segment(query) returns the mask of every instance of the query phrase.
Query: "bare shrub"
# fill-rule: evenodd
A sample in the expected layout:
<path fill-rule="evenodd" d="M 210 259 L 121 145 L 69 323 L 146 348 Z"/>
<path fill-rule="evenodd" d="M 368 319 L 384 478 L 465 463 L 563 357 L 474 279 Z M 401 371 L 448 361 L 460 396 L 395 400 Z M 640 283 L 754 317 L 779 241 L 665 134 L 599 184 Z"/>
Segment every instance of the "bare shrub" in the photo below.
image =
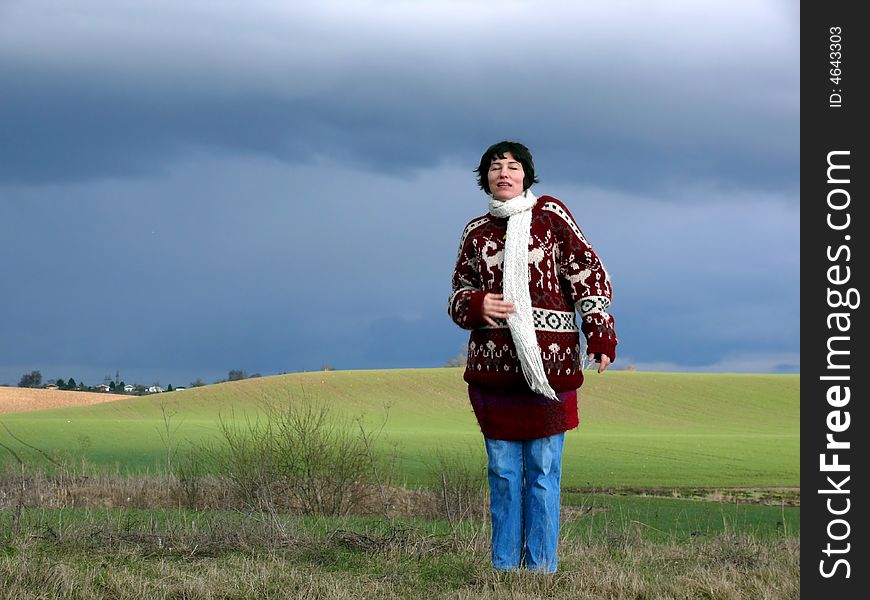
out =
<path fill-rule="evenodd" d="M 206 450 L 218 474 L 227 478 L 245 505 L 252 510 L 296 510 L 305 514 L 346 515 L 371 491 L 365 484 L 372 470 L 370 464 L 372 457 L 363 429 L 356 433 L 345 423 L 333 417 L 326 406 L 320 406 L 304 401 L 296 404 L 289 402 L 286 406 L 266 405 L 263 416 L 255 419 L 247 417 L 243 420 L 220 418 L 220 442 Z"/>
<path fill-rule="evenodd" d="M 442 449 L 435 453 L 434 462 L 429 465 L 430 478 L 434 481 L 434 488 L 437 492 L 436 517 L 445 518 L 452 526 L 460 521 L 484 518 L 487 514 L 488 509 L 487 496 L 486 467 L 483 461 L 469 464 L 466 454 L 456 452 L 450 453 Z"/>
<path fill-rule="evenodd" d="M 231 508 L 232 503 L 227 497 L 233 494 L 228 494 L 222 479 L 210 474 L 207 454 L 199 447 L 191 445 L 186 452 L 181 452 L 173 464 L 172 472 L 165 475 L 170 481 L 170 488 L 172 495 L 178 506 L 198 510 L 209 508 Z M 220 500 L 216 500 L 215 496 L 224 496 Z"/>

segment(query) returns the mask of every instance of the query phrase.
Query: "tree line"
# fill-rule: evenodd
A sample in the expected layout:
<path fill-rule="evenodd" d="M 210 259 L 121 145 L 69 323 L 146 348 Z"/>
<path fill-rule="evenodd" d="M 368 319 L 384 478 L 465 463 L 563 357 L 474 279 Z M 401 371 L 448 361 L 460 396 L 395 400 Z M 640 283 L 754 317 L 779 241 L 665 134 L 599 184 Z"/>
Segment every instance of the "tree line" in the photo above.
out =
<path fill-rule="evenodd" d="M 47 382 L 43 385 L 43 377 L 40 370 L 35 370 L 22 375 L 18 383 L 18 387 L 25 388 L 39 388 L 54 384 L 59 389 L 69 391 L 97 391 L 97 386 L 90 386 L 81 381 L 77 381 L 72 377 L 66 380 L 62 378 Z M 126 393 L 127 384 L 123 381 L 115 381 L 113 380 L 106 383 L 109 392 L 114 393 Z M 132 393 L 143 393 L 147 392 L 149 386 L 134 383 Z M 166 391 L 173 391 L 174 387 L 170 383 Z"/>
<path fill-rule="evenodd" d="M 97 386 L 88 386 L 82 381 L 78 382 L 71 376 L 67 381 L 61 378 L 54 381 L 46 382 L 46 385 L 53 384 L 62 390 L 77 391 L 96 391 Z M 22 375 L 18 383 L 18 387 L 27 388 L 37 388 L 44 387 L 41 371 L 35 370 Z M 212 383 L 219 383 L 261 377 L 261 373 L 248 374 L 244 369 L 231 369 L 226 378 L 218 379 Z M 122 381 L 107 381 L 110 392 L 119 393 L 125 393 L 126 383 Z M 133 393 L 145 393 L 150 386 L 138 384 L 133 384 Z M 190 383 L 188 387 L 198 387 L 207 385 L 201 378 L 197 378 Z M 170 383 L 165 391 L 174 391 L 174 387 Z M 159 386 L 159 382 L 154 385 Z"/>

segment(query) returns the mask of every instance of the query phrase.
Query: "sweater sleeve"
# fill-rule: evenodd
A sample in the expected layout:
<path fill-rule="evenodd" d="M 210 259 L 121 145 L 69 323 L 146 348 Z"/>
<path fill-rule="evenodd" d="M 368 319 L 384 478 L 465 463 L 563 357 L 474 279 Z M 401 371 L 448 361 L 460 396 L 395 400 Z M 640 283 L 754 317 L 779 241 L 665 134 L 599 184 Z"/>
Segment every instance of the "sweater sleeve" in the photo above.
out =
<path fill-rule="evenodd" d="M 483 290 L 473 238 L 469 234 L 475 225 L 479 225 L 481 220 L 470 222 L 465 229 L 461 239 L 455 268 L 452 277 L 452 291 L 448 304 L 448 314 L 459 327 L 470 330 L 484 325 L 482 304 L 487 291 Z"/>
<path fill-rule="evenodd" d="M 616 358 L 616 346 L 618 342 L 615 330 L 615 320 L 608 312 L 612 299 L 612 289 L 610 277 L 600 259 L 579 228 L 567 207 L 556 199 L 549 198 L 544 207 L 554 214 L 554 227 L 557 231 L 560 246 L 559 259 L 559 270 L 565 291 L 570 297 L 581 319 L 581 329 L 587 340 L 587 353 L 608 355 L 612 363 Z"/>

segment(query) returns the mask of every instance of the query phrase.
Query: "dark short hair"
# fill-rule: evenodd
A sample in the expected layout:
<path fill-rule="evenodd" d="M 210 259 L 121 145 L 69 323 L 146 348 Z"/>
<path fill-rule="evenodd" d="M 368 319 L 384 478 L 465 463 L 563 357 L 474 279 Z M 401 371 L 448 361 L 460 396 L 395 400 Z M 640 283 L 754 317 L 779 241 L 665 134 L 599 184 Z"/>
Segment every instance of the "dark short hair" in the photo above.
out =
<path fill-rule="evenodd" d="M 527 147 L 519 142 L 507 141 L 501 141 L 489 147 L 482 155 L 479 166 L 475 171 L 478 175 L 478 186 L 488 194 L 491 194 L 488 179 L 488 172 L 493 161 L 505 158 L 505 153 L 510 152 L 517 161 L 522 165 L 524 172 L 523 190 L 540 181 L 536 178 L 532 155 Z"/>

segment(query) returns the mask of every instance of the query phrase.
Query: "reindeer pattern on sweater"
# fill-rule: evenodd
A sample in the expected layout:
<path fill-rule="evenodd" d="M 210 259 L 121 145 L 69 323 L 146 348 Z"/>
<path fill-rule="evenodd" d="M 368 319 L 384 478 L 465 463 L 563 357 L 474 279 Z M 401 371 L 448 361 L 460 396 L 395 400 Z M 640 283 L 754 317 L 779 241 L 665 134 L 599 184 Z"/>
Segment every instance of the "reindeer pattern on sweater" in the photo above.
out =
<path fill-rule="evenodd" d="M 529 287 L 536 333 L 548 379 L 555 391 L 578 389 L 583 382 L 580 331 L 586 336 L 587 352 L 606 354 L 613 362 L 617 343 L 613 318 L 608 311 L 612 298 L 611 280 L 604 266 L 565 205 L 552 196 L 541 196 L 532 210 L 529 252 Z M 502 293 L 504 248 L 507 220 L 487 214 L 469 221 L 463 232 L 452 280 L 452 290 L 447 311 L 457 325 L 471 331 L 465 380 L 472 383 L 509 389 L 523 388 L 525 383 L 507 323 L 501 320 L 492 328 L 483 318 L 482 304 L 485 293 Z M 581 324 L 577 326 L 576 313 L 580 315 Z"/>

